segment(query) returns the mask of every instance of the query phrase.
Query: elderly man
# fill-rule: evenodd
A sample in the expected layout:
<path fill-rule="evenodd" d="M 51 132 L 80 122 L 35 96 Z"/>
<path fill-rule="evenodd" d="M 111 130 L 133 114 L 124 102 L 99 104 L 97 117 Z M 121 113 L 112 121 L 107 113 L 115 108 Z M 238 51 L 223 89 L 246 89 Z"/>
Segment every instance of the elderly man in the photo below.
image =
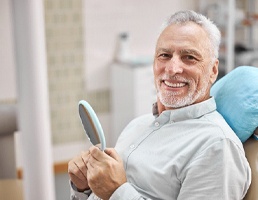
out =
<path fill-rule="evenodd" d="M 217 27 L 208 19 L 202 15 L 191 11 L 180 11 L 171 16 L 157 40 L 153 69 L 157 94 L 157 102 L 154 106 L 153 115 L 144 115 L 132 121 L 121 134 L 114 149 L 109 147 L 103 152 L 96 147 L 91 148 L 69 162 L 69 173 L 71 181 L 71 199 L 99 199 L 126 200 L 161 199 L 166 200 L 207 199 L 240 200 L 245 196 L 251 181 L 251 172 L 241 142 L 222 117 L 216 110 L 214 98 L 210 96 L 210 89 L 218 74 L 218 54 L 220 39 L 220 33 Z"/>

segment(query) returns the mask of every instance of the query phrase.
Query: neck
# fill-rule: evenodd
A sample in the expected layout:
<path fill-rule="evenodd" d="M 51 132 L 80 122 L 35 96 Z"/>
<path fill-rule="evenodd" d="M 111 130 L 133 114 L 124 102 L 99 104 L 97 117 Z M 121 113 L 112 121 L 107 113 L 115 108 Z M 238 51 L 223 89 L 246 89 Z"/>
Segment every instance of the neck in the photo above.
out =
<path fill-rule="evenodd" d="M 160 102 L 159 98 L 158 97 L 157 104 L 158 108 L 158 112 L 159 116 L 164 110 L 167 110 L 164 105 Z"/>

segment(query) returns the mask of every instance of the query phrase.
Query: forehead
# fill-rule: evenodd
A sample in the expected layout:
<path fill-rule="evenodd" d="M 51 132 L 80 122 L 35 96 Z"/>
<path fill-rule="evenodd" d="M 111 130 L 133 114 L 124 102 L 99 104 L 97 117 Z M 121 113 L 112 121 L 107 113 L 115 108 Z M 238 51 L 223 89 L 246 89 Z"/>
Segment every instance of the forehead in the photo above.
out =
<path fill-rule="evenodd" d="M 189 22 L 185 24 L 173 24 L 165 28 L 161 34 L 157 42 L 157 49 L 158 47 L 171 48 L 184 48 L 189 49 L 193 48 L 202 49 L 204 48 L 206 51 L 208 47 L 209 49 L 210 42 L 207 34 L 205 30 L 200 26 L 192 22 Z"/>

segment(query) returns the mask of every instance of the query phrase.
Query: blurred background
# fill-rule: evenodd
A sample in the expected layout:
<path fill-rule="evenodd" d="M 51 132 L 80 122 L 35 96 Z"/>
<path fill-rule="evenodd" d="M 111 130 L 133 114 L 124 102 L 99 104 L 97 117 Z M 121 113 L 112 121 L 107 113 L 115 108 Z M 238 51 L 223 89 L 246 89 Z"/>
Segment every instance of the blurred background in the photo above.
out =
<path fill-rule="evenodd" d="M 113 147 L 118 136 L 127 123 L 132 119 L 142 114 L 150 113 L 156 98 L 152 74 L 152 64 L 155 45 L 162 23 L 170 14 L 183 9 L 190 9 L 201 12 L 211 18 L 219 27 L 222 33 L 222 41 L 220 53 L 220 77 L 224 75 L 236 67 L 242 65 L 258 66 L 258 0 L 252 0 L 164 0 L 160 1 L 152 0 L 111 0 L 107 1 L 97 0 L 43 0 L 43 4 L 44 34 L 46 58 L 47 86 L 47 108 L 49 113 L 48 118 L 50 126 L 50 133 L 51 153 L 50 157 L 53 168 L 55 199 L 60 200 L 69 199 L 69 179 L 67 173 L 67 164 L 70 159 L 90 146 L 80 121 L 78 113 L 78 101 L 84 99 L 88 101 L 96 112 L 102 125 L 106 138 L 108 146 Z M 19 89 L 19 79 L 21 68 L 17 62 L 16 55 L 17 29 L 14 14 L 15 1 L 1 0 L 0 5 L 0 140 L 0 180 L 14 179 L 23 181 L 24 166 L 22 141 L 23 133 L 20 129 L 18 115 L 18 110 L 20 96 Z M 29 51 L 30 45 L 22 50 Z M 29 21 L 25 18 L 23 22 L 25 25 Z M 40 66 L 35 65 L 35 71 Z"/>

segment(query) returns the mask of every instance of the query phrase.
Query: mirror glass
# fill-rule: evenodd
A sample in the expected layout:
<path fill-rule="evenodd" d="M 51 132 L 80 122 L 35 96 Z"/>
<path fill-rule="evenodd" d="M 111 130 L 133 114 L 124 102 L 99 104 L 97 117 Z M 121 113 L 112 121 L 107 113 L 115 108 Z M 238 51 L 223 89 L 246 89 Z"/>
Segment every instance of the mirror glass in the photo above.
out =
<path fill-rule="evenodd" d="M 100 147 L 102 151 L 105 150 L 106 146 L 105 138 L 103 130 L 97 116 L 94 111 L 93 109 L 87 101 L 83 100 L 82 99 L 79 103 L 79 114 L 85 131 L 89 139 L 93 145 L 101 144 L 100 145 Z"/>

